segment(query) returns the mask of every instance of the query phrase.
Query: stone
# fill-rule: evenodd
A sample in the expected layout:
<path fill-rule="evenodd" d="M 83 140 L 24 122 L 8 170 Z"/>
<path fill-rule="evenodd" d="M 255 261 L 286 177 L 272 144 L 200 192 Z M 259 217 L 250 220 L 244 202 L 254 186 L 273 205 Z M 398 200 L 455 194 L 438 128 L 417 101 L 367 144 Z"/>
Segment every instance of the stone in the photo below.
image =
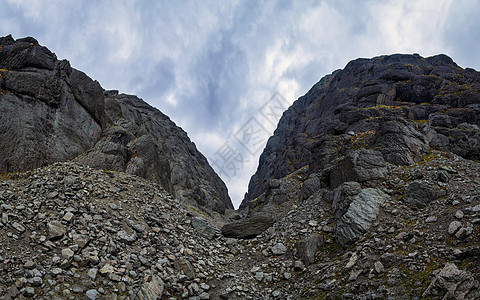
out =
<path fill-rule="evenodd" d="M 222 235 L 226 237 L 235 238 L 240 238 L 245 239 L 252 238 L 260 234 L 266 230 L 274 224 L 274 220 L 271 216 L 264 214 L 256 214 L 249 218 L 231 222 L 224 225 L 221 229 Z"/>
<path fill-rule="evenodd" d="M 19 233 L 21 233 L 25 232 L 26 229 L 25 228 L 23 225 L 17 222 L 14 222 L 12 225 L 12 227 L 16 229 Z"/>
<path fill-rule="evenodd" d="M 383 273 L 384 271 L 385 273 L 385 269 L 383 265 L 380 261 L 376 261 L 374 264 L 375 271 L 379 274 Z"/>
<path fill-rule="evenodd" d="M 60 238 L 64 235 L 66 231 L 65 228 L 60 222 L 57 221 L 53 221 L 47 224 L 48 234 L 50 240 L 55 240 Z"/>
<path fill-rule="evenodd" d="M 134 231 L 130 234 L 123 230 L 117 232 L 117 236 L 119 241 L 129 245 L 134 243 L 136 241 L 137 237 L 137 235 L 135 231 Z"/>
<path fill-rule="evenodd" d="M 204 292 L 199 295 L 199 299 L 205 300 L 210 299 L 210 295 L 206 292 Z"/>
<path fill-rule="evenodd" d="M 460 228 L 462 226 L 461 222 L 457 221 L 453 221 L 449 224 L 448 229 L 448 233 L 451 235 L 455 234 Z"/>
<path fill-rule="evenodd" d="M 364 182 L 374 180 L 381 179 L 385 177 L 387 173 L 387 164 L 384 159 L 381 152 L 373 150 L 361 149 L 357 151 L 351 152 L 332 169 L 330 177 L 330 186 L 333 188 L 339 187 L 342 183 L 350 181 Z"/>
<path fill-rule="evenodd" d="M 437 217 L 435 216 L 430 216 L 424 221 L 427 223 L 433 223 L 437 221 Z"/>
<path fill-rule="evenodd" d="M 455 214 L 455 217 L 458 219 L 462 219 L 464 216 L 464 214 L 461 210 L 457 210 Z"/>
<path fill-rule="evenodd" d="M 73 257 L 74 256 L 74 252 L 69 248 L 64 248 L 66 249 L 62 249 L 62 257 L 65 259 L 69 259 Z"/>
<path fill-rule="evenodd" d="M 216 234 L 217 230 L 213 226 L 209 225 L 207 221 L 204 219 L 200 217 L 193 217 L 191 223 L 194 228 L 201 234 L 203 235 L 210 240 L 214 238 Z"/>
<path fill-rule="evenodd" d="M 456 238 L 459 239 L 464 239 L 473 234 L 473 227 L 471 226 L 467 226 L 469 227 L 461 227 L 455 234 Z"/>
<path fill-rule="evenodd" d="M 96 299 L 98 295 L 98 291 L 95 289 L 89 289 L 91 290 L 87 290 L 85 294 L 87 298 L 87 299 L 91 300 L 95 300 Z"/>
<path fill-rule="evenodd" d="M 70 222 L 72 219 L 74 215 L 72 214 L 74 213 L 68 212 L 67 211 L 63 217 L 63 221 L 64 220 L 68 222 Z"/>
<path fill-rule="evenodd" d="M 345 267 L 347 270 L 352 268 L 356 263 L 358 259 L 358 256 L 355 251 L 351 256 L 348 262 L 345 266 Z"/>
<path fill-rule="evenodd" d="M 273 255 L 276 256 L 284 255 L 287 251 L 287 250 L 286 246 L 282 243 L 276 243 L 271 249 Z"/>
<path fill-rule="evenodd" d="M 319 177 L 315 175 L 313 175 L 303 182 L 300 193 L 300 200 L 303 200 L 307 199 L 321 188 L 321 181 Z"/>
<path fill-rule="evenodd" d="M 80 248 L 84 248 L 86 246 L 90 239 L 89 238 L 87 235 L 79 234 L 72 234 L 72 239 L 75 244 Z"/>
<path fill-rule="evenodd" d="M 314 263 L 315 259 L 315 255 L 318 250 L 325 244 L 325 240 L 323 236 L 316 233 L 314 233 L 309 236 L 305 238 L 300 241 L 295 245 L 297 252 L 297 254 L 301 259 L 305 266 L 309 266 L 310 264 Z"/>
<path fill-rule="evenodd" d="M 195 278 L 195 271 L 193 267 L 190 262 L 186 259 L 185 258 L 181 258 L 177 260 L 176 260 L 174 264 L 176 269 L 178 272 L 182 272 L 189 280 L 191 280 Z"/>
<path fill-rule="evenodd" d="M 89 269 L 87 274 L 89 278 L 93 281 L 95 281 L 97 275 L 98 269 L 96 268 L 92 268 L 90 269 Z"/>
<path fill-rule="evenodd" d="M 373 221 L 377 216 L 381 205 L 387 200 L 388 196 L 378 189 L 370 188 L 362 190 L 354 199 L 347 211 L 342 217 L 337 225 L 336 239 L 343 246 L 349 245 L 358 240 L 370 227 Z"/>
<path fill-rule="evenodd" d="M 110 274 L 114 272 L 114 268 L 113 266 L 109 264 L 105 264 L 102 268 L 100 268 L 99 272 L 104 275 L 106 274 Z"/>
<path fill-rule="evenodd" d="M 263 272 L 256 272 L 254 276 L 255 279 L 260 282 L 263 280 L 264 274 Z"/>
<path fill-rule="evenodd" d="M 422 295 L 423 298 L 431 297 L 449 299 L 478 299 L 480 296 L 480 284 L 469 272 L 458 269 L 455 264 L 448 262 L 441 271 L 437 273 L 435 277 Z"/>
<path fill-rule="evenodd" d="M 425 207 L 425 206 L 436 198 L 435 191 L 433 185 L 425 181 L 421 180 L 415 180 L 408 185 L 405 192 L 403 196 L 403 200 L 411 207 L 417 209 L 421 209 Z"/>

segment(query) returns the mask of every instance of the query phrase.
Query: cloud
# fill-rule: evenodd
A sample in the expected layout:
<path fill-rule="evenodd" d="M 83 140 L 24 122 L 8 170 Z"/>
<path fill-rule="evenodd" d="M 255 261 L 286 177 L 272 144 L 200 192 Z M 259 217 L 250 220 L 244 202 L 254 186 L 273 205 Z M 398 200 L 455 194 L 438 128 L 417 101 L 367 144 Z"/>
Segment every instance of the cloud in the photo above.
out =
<path fill-rule="evenodd" d="M 288 105 L 307 91 L 323 76 L 343 67 L 352 59 L 401 52 L 417 52 L 425 56 L 445 52 L 464 67 L 480 68 L 479 46 L 480 26 L 476 20 L 480 13 L 479 0 L 418 0 L 357 1 L 349 0 L 327 1 L 181 1 L 80 1 L 0 0 L 0 35 L 12 34 L 16 37 L 33 36 L 56 53 L 58 57 L 70 60 L 72 65 L 100 82 L 104 88 L 135 94 L 158 108 L 184 129 L 209 160 L 227 143 L 244 158 L 243 164 L 230 179 L 225 177 L 232 198 L 238 206 L 257 166 L 259 153 L 253 155 L 234 137 L 253 118 L 266 128 L 262 133 L 266 139 L 275 129 L 263 117 L 261 110 L 277 92 L 285 98 Z"/>

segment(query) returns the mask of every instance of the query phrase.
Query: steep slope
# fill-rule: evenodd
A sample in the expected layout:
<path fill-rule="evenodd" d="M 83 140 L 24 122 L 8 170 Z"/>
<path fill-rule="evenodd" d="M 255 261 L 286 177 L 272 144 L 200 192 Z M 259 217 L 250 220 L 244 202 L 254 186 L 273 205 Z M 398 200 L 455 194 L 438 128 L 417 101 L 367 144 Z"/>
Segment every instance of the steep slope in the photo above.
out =
<path fill-rule="evenodd" d="M 478 126 L 480 122 L 480 73 L 472 69 L 462 69 L 447 56 L 441 55 L 425 58 L 418 55 L 402 55 L 398 54 L 351 61 L 346 67 L 322 78 L 305 96 L 299 98 L 283 115 L 274 134 L 269 140 L 260 158 L 258 169 L 250 181 L 247 194 L 240 207 L 251 211 L 265 206 L 269 207 L 292 199 L 292 195 L 286 196 L 285 188 L 279 187 L 278 180 L 296 171 L 302 170 L 295 197 L 307 198 L 312 192 L 322 187 L 336 188 L 344 182 L 354 180 L 368 185 L 373 180 L 379 180 L 385 176 L 387 164 L 410 165 L 418 161 L 432 149 L 448 151 L 469 159 L 480 159 L 480 135 Z"/>
<path fill-rule="evenodd" d="M 177 126 L 166 116 L 137 97 L 120 94 L 115 91 L 104 91 L 98 82 L 94 81 L 83 73 L 71 67 L 67 60 L 59 61 L 53 53 L 32 38 L 14 39 L 10 36 L 0 38 L 0 172 L 23 171 L 76 158 L 76 161 L 98 168 L 121 171 L 137 175 L 161 184 L 168 191 L 189 204 L 206 208 L 223 214 L 227 208 L 233 208 L 225 185 L 210 166 L 204 156 L 199 152 L 183 130 Z"/>

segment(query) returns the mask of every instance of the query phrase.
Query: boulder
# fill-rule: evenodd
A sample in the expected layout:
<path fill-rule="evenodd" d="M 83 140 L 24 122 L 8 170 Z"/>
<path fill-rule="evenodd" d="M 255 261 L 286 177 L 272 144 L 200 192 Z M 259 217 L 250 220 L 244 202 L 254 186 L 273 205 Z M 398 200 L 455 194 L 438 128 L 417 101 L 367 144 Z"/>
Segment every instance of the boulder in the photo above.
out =
<path fill-rule="evenodd" d="M 372 188 L 368 188 L 362 190 L 359 194 L 355 196 L 348 209 L 337 224 L 336 239 L 342 246 L 346 246 L 350 245 L 359 239 L 365 233 L 366 233 L 377 216 L 381 205 L 385 202 L 388 196 L 379 189 Z"/>
<path fill-rule="evenodd" d="M 373 150 L 361 149 L 360 150 L 348 153 L 346 157 L 337 163 L 331 171 L 330 180 L 330 185 L 333 189 L 339 186 L 344 182 L 351 181 L 364 182 L 384 178 L 387 173 L 387 164 L 383 158 L 381 152 Z"/>
<path fill-rule="evenodd" d="M 448 262 L 440 272 L 439 271 L 428 287 L 422 295 L 423 298 L 454 299 L 480 299 L 480 284 L 470 272 L 458 269 L 454 263 Z"/>
<path fill-rule="evenodd" d="M 226 237 L 246 239 L 253 238 L 260 234 L 269 228 L 274 223 L 274 219 L 270 216 L 265 214 L 257 214 L 248 218 L 228 223 L 224 225 L 221 229 L 222 235 Z"/>
<path fill-rule="evenodd" d="M 431 183 L 421 180 L 415 180 L 408 185 L 403 196 L 403 199 L 408 206 L 415 209 L 420 209 L 424 208 L 427 204 L 436 199 L 436 192 L 434 187 Z"/>
<path fill-rule="evenodd" d="M 299 256 L 305 266 L 312 264 L 315 260 L 315 255 L 318 250 L 325 244 L 325 240 L 323 236 L 316 233 L 314 233 L 298 242 L 295 246 L 297 251 L 297 255 Z"/>
<path fill-rule="evenodd" d="M 358 195 L 362 190 L 361 186 L 358 182 L 354 181 L 349 181 L 351 182 L 346 182 L 341 185 L 327 194 L 326 197 L 327 202 L 332 203 L 332 211 L 337 221 L 344 215 L 351 203 L 354 199 L 354 196 Z"/>
<path fill-rule="evenodd" d="M 209 239 L 213 239 L 214 238 L 216 234 L 218 229 L 217 229 L 209 224 L 204 218 L 198 217 L 193 217 L 191 221 L 192 226 L 202 235 Z"/>
<path fill-rule="evenodd" d="M 154 300 L 161 299 L 163 294 L 164 288 L 164 283 L 162 279 L 156 275 L 152 275 L 149 279 L 151 280 L 146 282 L 145 282 L 142 287 L 142 288 L 137 296 L 141 300 Z"/>

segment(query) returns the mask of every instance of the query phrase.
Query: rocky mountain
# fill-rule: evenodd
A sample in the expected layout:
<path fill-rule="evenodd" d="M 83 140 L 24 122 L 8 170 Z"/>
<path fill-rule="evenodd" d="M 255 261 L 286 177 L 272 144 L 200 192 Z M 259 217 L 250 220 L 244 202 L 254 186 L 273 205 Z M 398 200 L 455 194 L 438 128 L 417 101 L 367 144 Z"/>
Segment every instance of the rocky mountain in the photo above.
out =
<path fill-rule="evenodd" d="M 307 94 L 297 100 L 283 115 L 273 135 L 269 140 L 260 158 L 258 169 L 250 181 L 247 194 L 240 207 L 250 210 L 282 203 L 290 199 L 285 193 L 285 189 L 279 186 L 278 180 L 301 169 L 303 178 L 308 179 L 303 186 L 302 198 L 307 198 L 313 191 L 322 187 L 336 188 L 345 182 L 355 181 L 372 186 L 385 176 L 389 166 L 407 166 L 418 162 L 433 149 L 454 153 L 464 158 L 478 160 L 480 156 L 480 73 L 472 69 L 462 69 L 444 54 L 426 58 L 417 55 L 402 55 L 398 54 L 351 61 L 346 67 L 322 78 Z"/>
<path fill-rule="evenodd" d="M 0 137 L 1 160 L 0 194 L 0 299 L 418 299 L 480 299 L 480 183 L 479 140 L 480 74 L 474 70 L 461 68 L 445 55 L 423 58 L 418 55 L 393 55 L 352 61 L 345 68 L 325 77 L 286 111 L 263 153 L 240 210 L 234 213 L 224 185 L 184 132 L 163 114 L 136 97 L 103 90 L 99 84 L 73 68 L 31 38 L 15 40 L 5 37 L 0 40 Z"/>
<path fill-rule="evenodd" d="M 120 171 L 140 176 L 158 183 L 188 204 L 206 208 L 223 214 L 227 208 L 233 208 L 225 185 L 209 165 L 205 157 L 199 152 L 183 130 L 177 126 L 166 116 L 137 97 L 121 94 L 116 91 L 104 91 L 98 82 L 94 81 L 82 72 L 72 68 L 66 60 L 59 61 L 53 53 L 30 37 L 16 40 L 9 36 L 0 38 L 0 153 L 0 171 L 5 172 L 25 171 L 57 162 L 72 160 L 97 168 Z"/>

